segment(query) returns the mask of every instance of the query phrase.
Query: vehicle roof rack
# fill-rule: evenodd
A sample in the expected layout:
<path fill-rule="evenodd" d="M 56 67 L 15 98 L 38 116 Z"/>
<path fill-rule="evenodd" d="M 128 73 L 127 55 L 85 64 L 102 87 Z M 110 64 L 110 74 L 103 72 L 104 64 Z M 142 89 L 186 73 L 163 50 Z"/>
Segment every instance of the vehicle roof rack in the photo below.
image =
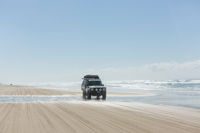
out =
<path fill-rule="evenodd" d="M 85 74 L 84 79 L 100 79 L 98 75 L 86 75 Z"/>

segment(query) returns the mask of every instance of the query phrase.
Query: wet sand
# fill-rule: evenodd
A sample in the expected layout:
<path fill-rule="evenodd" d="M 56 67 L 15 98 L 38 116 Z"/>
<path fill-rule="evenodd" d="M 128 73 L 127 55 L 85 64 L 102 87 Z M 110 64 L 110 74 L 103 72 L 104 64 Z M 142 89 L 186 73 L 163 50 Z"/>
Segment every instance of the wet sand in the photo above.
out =
<path fill-rule="evenodd" d="M 41 102 L 19 103 L 0 103 L 0 133 L 67 133 L 65 132 L 74 133 L 103 133 L 116 133 L 120 132 L 127 133 L 200 133 L 200 110 L 188 108 L 168 106 L 162 106 L 145 104 L 135 103 L 112 102 L 84 101 L 79 101 L 71 102 L 65 101 L 67 102 Z M 1 91 L 5 87 L 0 87 L 0 92 L 2 94 L 19 95 L 17 94 L 24 95 L 40 94 L 44 95 L 61 94 L 64 92 L 55 90 L 50 93 L 48 89 L 43 90 L 38 88 L 30 87 L 28 92 L 26 87 L 16 87 L 12 92 L 6 91 Z M 7 86 L 10 89 L 14 89 Z"/>
<path fill-rule="evenodd" d="M 74 91 L 65 89 L 56 89 L 56 88 L 54 89 L 42 88 L 31 86 L 14 86 L 4 85 L 0 85 L 0 96 L 11 95 L 50 95 L 48 96 L 55 95 L 78 95 L 82 94 L 81 90 L 79 90 L 75 89 Z M 141 93 L 134 93 L 118 92 L 108 92 L 108 96 L 109 94 L 111 95 L 115 95 L 132 96 L 148 96 L 153 94 Z"/>
<path fill-rule="evenodd" d="M 36 87 L 30 86 L 12 86 L 4 85 L 0 85 L 0 96 L 3 95 L 67 95 L 71 94 L 69 95 L 74 95 L 79 93 L 80 95 L 80 92 L 74 91 L 59 90 L 57 89 L 49 89 Z"/>

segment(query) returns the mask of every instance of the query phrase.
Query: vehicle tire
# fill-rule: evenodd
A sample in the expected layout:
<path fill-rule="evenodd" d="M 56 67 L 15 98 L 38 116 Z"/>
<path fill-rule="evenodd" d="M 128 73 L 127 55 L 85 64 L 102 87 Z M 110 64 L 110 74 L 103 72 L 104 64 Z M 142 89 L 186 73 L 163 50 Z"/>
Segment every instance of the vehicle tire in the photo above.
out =
<path fill-rule="evenodd" d="M 86 99 L 86 92 L 84 91 L 83 90 L 82 95 L 83 99 Z"/>
<path fill-rule="evenodd" d="M 89 92 L 87 95 L 87 99 L 91 99 L 91 94 Z"/>
<path fill-rule="evenodd" d="M 98 95 L 96 99 L 99 100 L 100 95 L 99 97 Z"/>
<path fill-rule="evenodd" d="M 106 92 L 104 92 L 102 96 L 102 99 L 105 100 L 106 100 Z"/>

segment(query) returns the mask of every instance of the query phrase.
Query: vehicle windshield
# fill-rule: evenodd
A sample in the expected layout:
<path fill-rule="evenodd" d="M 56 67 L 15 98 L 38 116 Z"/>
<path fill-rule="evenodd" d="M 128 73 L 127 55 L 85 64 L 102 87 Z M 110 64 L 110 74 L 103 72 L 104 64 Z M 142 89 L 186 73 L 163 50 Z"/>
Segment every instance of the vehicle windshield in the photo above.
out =
<path fill-rule="evenodd" d="M 102 85 L 101 81 L 89 81 L 88 86 L 89 86 Z"/>

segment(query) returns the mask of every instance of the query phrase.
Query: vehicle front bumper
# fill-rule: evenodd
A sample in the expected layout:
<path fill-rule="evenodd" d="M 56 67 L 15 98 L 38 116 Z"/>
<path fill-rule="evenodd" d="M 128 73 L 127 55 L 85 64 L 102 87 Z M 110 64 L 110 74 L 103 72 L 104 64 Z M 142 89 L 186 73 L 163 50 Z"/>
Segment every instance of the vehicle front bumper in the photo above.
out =
<path fill-rule="evenodd" d="M 89 89 L 88 92 L 89 93 L 93 96 L 100 96 L 102 95 L 107 91 L 102 89 L 101 90 L 99 89 L 92 88 L 94 89 Z"/>

